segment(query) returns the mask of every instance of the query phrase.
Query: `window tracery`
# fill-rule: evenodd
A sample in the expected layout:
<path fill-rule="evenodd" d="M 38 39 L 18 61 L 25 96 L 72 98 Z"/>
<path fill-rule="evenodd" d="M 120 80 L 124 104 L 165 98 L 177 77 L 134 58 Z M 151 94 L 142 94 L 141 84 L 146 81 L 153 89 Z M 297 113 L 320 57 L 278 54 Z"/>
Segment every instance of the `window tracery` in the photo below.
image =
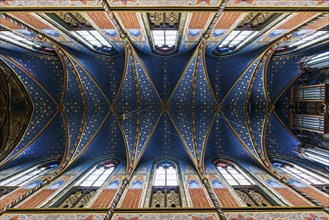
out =
<path fill-rule="evenodd" d="M 41 42 L 29 37 L 28 35 L 23 34 L 19 32 L 14 32 L 0 26 L 0 40 L 7 42 L 26 49 L 49 54 L 53 54 L 54 50 L 52 48 Z"/>
<path fill-rule="evenodd" d="M 227 161 L 221 161 L 221 160 L 216 163 L 217 168 L 219 172 L 224 178 L 232 187 L 237 194 L 246 205 L 250 207 L 267 207 L 277 205 L 273 200 L 271 200 L 269 196 L 249 177 L 244 173 L 242 169 L 239 168 L 233 164 Z"/>
<path fill-rule="evenodd" d="M 87 18 L 86 18 L 81 14 L 77 12 L 71 12 L 73 13 L 65 12 L 61 12 L 57 13 L 47 13 L 47 16 L 57 23 L 57 25 L 62 27 L 63 31 L 65 31 L 74 36 L 77 40 L 86 45 L 90 48 L 98 52 L 105 53 L 115 53 L 114 49 L 110 42 L 97 30 L 91 25 Z"/>
<path fill-rule="evenodd" d="M 281 15 L 280 13 L 269 13 L 271 12 L 257 13 L 251 12 L 239 23 L 237 27 L 226 36 L 222 40 L 214 52 L 218 55 L 224 55 L 232 53 L 240 49 L 246 45 L 250 41 L 254 39 L 259 35 L 267 28 L 273 25 L 271 23 Z"/>
<path fill-rule="evenodd" d="M 154 178 L 152 189 L 151 203 L 151 207 L 181 207 L 181 202 L 178 177 L 177 168 L 175 164 L 169 161 L 165 161 L 156 165 L 155 173 Z"/>
<path fill-rule="evenodd" d="M 273 164 L 275 165 L 275 166 L 280 168 L 298 179 L 301 180 L 306 183 L 313 186 L 318 189 L 326 193 L 329 193 L 329 180 L 315 173 L 305 169 L 297 165 L 290 163 L 279 163 L 277 162 Z"/>
<path fill-rule="evenodd" d="M 9 193 L 19 187 L 24 185 L 29 182 L 31 182 L 39 177 L 43 174 L 47 173 L 51 168 L 55 168 L 59 165 L 56 163 L 49 163 L 47 164 L 38 165 L 29 169 L 27 169 L 13 176 L 4 179 L 0 181 L 0 198 L 4 195 Z"/>
<path fill-rule="evenodd" d="M 180 13 L 174 12 L 149 12 L 148 17 L 150 28 L 153 43 L 153 47 L 157 53 L 164 54 L 164 55 L 174 53 L 178 46 L 178 34 L 180 17 Z"/>
<path fill-rule="evenodd" d="M 83 176 L 80 181 L 76 182 L 74 186 L 63 196 L 54 204 L 55 207 L 66 208 L 82 208 L 89 204 L 90 201 L 95 193 L 104 183 L 109 177 L 115 169 L 117 162 L 110 160 L 99 164 L 90 171 Z"/>

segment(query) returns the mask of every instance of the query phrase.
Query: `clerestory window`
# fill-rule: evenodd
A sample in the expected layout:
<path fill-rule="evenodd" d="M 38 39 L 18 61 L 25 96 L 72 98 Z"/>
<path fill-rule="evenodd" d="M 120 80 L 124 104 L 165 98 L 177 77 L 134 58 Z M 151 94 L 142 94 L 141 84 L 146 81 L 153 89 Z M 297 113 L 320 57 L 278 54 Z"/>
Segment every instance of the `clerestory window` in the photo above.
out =
<path fill-rule="evenodd" d="M 229 185 L 231 185 L 234 190 L 241 199 L 247 206 L 252 207 L 266 207 L 278 205 L 257 185 L 256 185 L 255 181 L 244 172 L 243 170 L 232 163 L 227 161 L 219 160 L 215 164 L 219 172 Z"/>
<path fill-rule="evenodd" d="M 174 208 L 177 207 L 181 207 L 181 201 L 179 187 L 178 174 L 176 165 L 170 161 L 164 161 L 157 164 L 155 170 L 153 185 L 152 187 L 151 204 L 150 206 L 158 208 L 163 207 L 170 207 Z"/>
<path fill-rule="evenodd" d="M 105 182 L 112 174 L 116 166 L 117 162 L 112 160 L 108 160 L 97 165 L 84 175 L 81 179 L 71 186 L 69 190 L 57 201 L 51 207 L 70 208 L 82 208 L 87 206 L 93 197 L 98 188 L 102 186 Z"/>

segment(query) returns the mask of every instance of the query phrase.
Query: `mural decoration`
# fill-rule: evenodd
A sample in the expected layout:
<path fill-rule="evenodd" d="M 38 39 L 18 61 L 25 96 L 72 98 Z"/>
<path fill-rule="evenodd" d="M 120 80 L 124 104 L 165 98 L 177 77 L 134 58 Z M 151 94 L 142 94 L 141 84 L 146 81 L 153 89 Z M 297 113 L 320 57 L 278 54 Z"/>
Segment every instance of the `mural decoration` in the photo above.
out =
<path fill-rule="evenodd" d="M 34 107 L 32 114 L 32 117 L 25 133 L 19 144 L 15 148 L 6 158 L 1 161 L 1 165 L 3 165 L 14 159 L 16 157 L 31 145 L 34 141 L 53 120 L 56 115 L 56 101 L 52 95 L 41 85 L 31 73 L 19 64 L 13 60 L 8 57 L 6 58 L 2 54 L 2 60 L 8 64 L 10 68 L 12 68 L 23 83 L 29 94 L 32 98 L 32 102 Z M 37 96 L 34 94 L 38 94 Z"/>
<path fill-rule="evenodd" d="M 86 220 L 92 219 L 95 220 L 103 220 L 106 215 L 105 213 L 103 214 L 92 214 L 88 213 L 84 214 L 85 213 L 67 214 L 59 214 L 54 213 L 56 214 L 6 214 L 3 216 L 2 217 L 3 220 L 8 220 L 15 219 L 20 220 L 31 219 L 35 220 L 40 219 L 67 219 Z"/>
<path fill-rule="evenodd" d="M 141 214 L 114 214 L 113 218 L 114 220 L 129 219 L 133 219 L 140 220 L 145 219 L 164 220 L 172 220 L 176 219 L 191 220 L 199 220 L 204 219 L 211 220 L 215 220 L 219 219 L 219 216 L 218 215 L 214 213 L 196 214 L 185 213 L 169 214 L 145 214 L 139 213 Z"/>
<path fill-rule="evenodd" d="M 127 188 L 125 194 L 122 195 L 121 201 L 118 206 L 121 208 L 138 208 L 143 206 L 143 201 L 145 200 L 145 196 L 149 179 L 149 177 L 151 170 L 151 164 L 149 163 L 143 166 L 142 166 L 136 170 L 132 178 L 130 183 Z"/>
<path fill-rule="evenodd" d="M 328 215 L 322 212 L 309 212 L 305 213 L 301 212 L 296 212 L 292 213 L 286 212 L 281 212 L 279 211 L 275 213 L 258 213 L 254 212 L 252 213 L 226 214 L 227 219 L 230 220 L 250 220 L 267 219 L 269 220 L 282 219 L 286 220 L 291 219 L 302 219 L 309 220 L 314 219 L 329 220 Z"/>
<path fill-rule="evenodd" d="M 254 6 L 261 7 L 310 7 L 327 7 L 329 6 L 327 1 L 325 0 L 303 0 L 301 1 L 297 0 L 291 1 L 287 1 L 273 0 L 275 1 L 269 0 L 230 0 L 228 4 L 228 6 L 241 7 L 256 7 Z"/>
<path fill-rule="evenodd" d="M 1 8 L 2 7 L 15 7 L 19 6 L 32 7 L 43 7 L 47 6 L 54 7 L 73 6 L 88 7 L 99 6 L 99 4 L 97 0 L 84 0 L 80 1 L 72 0 L 66 0 L 54 1 L 50 0 L 42 1 L 35 0 L 31 2 L 29 0 L 28 2 L 24 0 L 5 0 L 0 3 Z"/>

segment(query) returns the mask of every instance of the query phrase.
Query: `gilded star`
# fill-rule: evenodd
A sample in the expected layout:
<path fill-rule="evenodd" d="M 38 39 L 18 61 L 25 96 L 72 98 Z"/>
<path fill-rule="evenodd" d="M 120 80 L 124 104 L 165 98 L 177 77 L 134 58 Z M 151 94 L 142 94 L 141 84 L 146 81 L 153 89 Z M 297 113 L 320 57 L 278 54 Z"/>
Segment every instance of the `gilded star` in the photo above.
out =
<path fill-rule="evenodd" d="M 252 4 L 254 0 L 237 0 L 233 3 L 236 4 L 245 3 Z"/>
<path fill-rule="evenodd" d="M 209 5 L 210 4 L 210 0 L 197 0 L 196 4 L 199 4 L 204 2 Z"/>

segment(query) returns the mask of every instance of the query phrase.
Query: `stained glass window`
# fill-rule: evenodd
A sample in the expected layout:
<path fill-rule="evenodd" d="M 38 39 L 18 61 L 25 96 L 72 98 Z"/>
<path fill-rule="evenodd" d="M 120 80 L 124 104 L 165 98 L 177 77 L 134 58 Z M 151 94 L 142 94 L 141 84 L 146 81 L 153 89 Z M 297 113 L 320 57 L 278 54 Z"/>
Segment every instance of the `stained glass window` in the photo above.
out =
<path fill-rule="evenodd" d="M 276 165 L 280 167 L 288 173 L 289 173 L 298 179 L 302 180 L 307 183 L 310 184 L 318 185 L 325 184 L 329 184 L 328 179 L 322 177 L 301 167 L 294 164 L 284 164 L 276 163 Z"/>
<path fill-rule="evenodd" d="M 45 173 L 51 168 L 55 166 L 57 166 L 57 164 L 53 164 L 55 165 L 43 165 L 31 168 L 20 173 L 12 177 L 10 177 L 1 181 L 0 184 L 2 186 L 21 186 L 28 182 L 29 182 L 36 179 L 38 177 Z"/>
<path fill-rule="evenodd" d="M 215 164 L 219 172 L 229 185 L 231 185 L 235 192 L 246 205 L 252 207 L 264 207 L 276 205 L 278 204 L 272 199 L 254 182 L 252 178 L 245 174 L 243 170 L 236 166 L 232 163 L 225 161 L 219 161 Z"/>
<path fill-rule="evenodd" d="M 235 50 L 241 47 L 245 44 L 250 40 L 256 36 L 259 32 L 258 31 L 248 30 L 244 30 L 240 31 L 238 30 L 234 30 L 218 45 L 218 50 L 223 50 L 227 49 L 231 50 Z"/>
<path fill-rule="evenodd" d="M 155 166 L 154 180 L 152 188 L 151 204 L 149 205 L 152 207 L 180 207 L 181 205 L 179 185 L 177 168 L 175 164 L 169 161 L 163 161 Z"/>
<path fill-rule="evenodd" d="M 0 40 L 22 47 L 26 49 L 39 51 L 51 53 L 53 52 L 53 49 L 44 45 L 44 44 L 32 40 L 28 37 L 23 34 L 13 32 L 6 29 L 2 30 L 0 25 Z"/>
<path fill-rule="evenodd" d="M 177 172 L 175 167 L 174 164 L 168 163 L 164 163 L 159 165 L 158 165 L 157 169 L 156 167 L 154 182 L 154 186 L 177 186 L 178 184 L 177 176 Z"/>
<path fill-rule="evenodd" d="M 48 163 L 50 164 L 39 165 L 25 170 L 7 178 L 0 180 L 0 197 L 1 197 L 11 192 L 19 187 L 24 185 L 35 180 L 43 174 L 47 173 L 51 168 L 53 168 L 57 167 L 57 163 Z"/>
<path fill-rule="evenodd" d="M 83 30 L 79 31 L 76 31 L 77 34 L 90 45 L 96 49 L 101 49 L 106 50 L 107 48 L 109 51 L 112 47 L 110 43 L 96 30 Z"/>
<path fill-rule="evenodd" d="M 52 207 L 71 208 L 82 208 L 89 204 L 95 193 L 99 187 L 101 187 L 110 176 L 113 172 L 115 168 L 117 163 L 114 161 L 110 160 L 101 163 L 97 165 L 86 173 L 83 177 L 72 186 L 68 192 L 52 205 Z"/>

